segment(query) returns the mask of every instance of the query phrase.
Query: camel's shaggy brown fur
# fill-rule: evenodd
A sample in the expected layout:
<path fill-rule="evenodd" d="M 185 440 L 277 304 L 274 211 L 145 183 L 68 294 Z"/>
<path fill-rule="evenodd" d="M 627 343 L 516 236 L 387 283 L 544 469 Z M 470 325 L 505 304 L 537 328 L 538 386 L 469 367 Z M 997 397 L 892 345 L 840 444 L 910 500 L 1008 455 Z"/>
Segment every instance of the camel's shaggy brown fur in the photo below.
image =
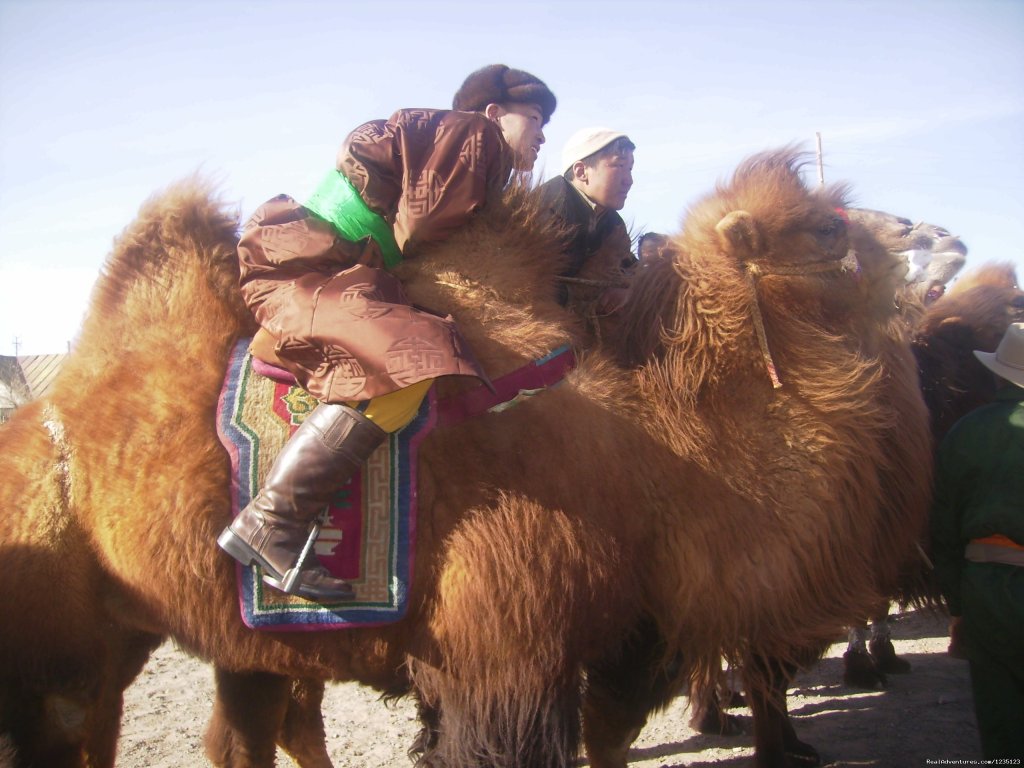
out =
<path fill-rule="evenodd" d="M 519 406 L 434 432 L 421 446 L 416 570 L 407 619 L 387 627 L 324 634 L 251 632 L 237 615 L 233 563 L 213 543 L 228 514 L 228 462 L 214 435 L 214 410 L 227 351 L 252 325 L 237 298 L 229 218 L 193 183 L 156 202 L 122 238 L 96 291 L 92 312 L 50 403 L 61 436 L 54 440 L 39 423 L 45 403 L 0 432 L 4 453 L 28 454 L 17 467 L 5 463 L 4 504 L 26 528 L 48 516 L 77 531 L 78 556 L 120 607 L 104 614 L 106 635 L 165 634 L 217 665 L 218 701 L 208 735 L 208 755 L 227 766 L 272 754 L 275 739 L 294 744 L 318 739 L 316 723 L 291 731 L 290 712 L 311 708 L 283 683 L 286 678 L 359 680 L 395 694 L 413 686 L 423 713 L 422 761 L 430 765 L 567 766 L 579 748 L 579 707 L 611 737 L 590 744 L 592 765 L 624 765 L 624 746 L 647 710 L 617 711 L 607 688 L 631 648 L 652 638 L 658 677 L 698 675 L 724 654 L 743 661 L 759 710 L 758 760 L 772 763 L 800 746 L 787 723 L 769 717 L 780 669 L 819 650 L 891 588 L 895 569 L 927 504 L 927 424 L 908 348 L 892 336 L 864 288 L 830 266 L 848 250 L 841 191 L 811 192 L 799 179 L 797 154 L 787 151 L 755 158 L 690 211 L 685 230 L 667 244 L 663 260 L 638 275 L 619 352 L 590 354 L 566 383 Z M 414 302 L 452 313 L 488 371 L 497 376 L 582 336 L 580 322 L 555 302 L 557 238 L 526 204 L 492 209 L 464 232 L 402 264 L 400 274 Z M 756 300 L 783 388 L 772 389 L 751 318 Z M 875 573 L 875 583 L 847 588 L 849 574 Z M 757 284 L 747 280 L 744 264 L 758 268 Z M 474 385 L 455 381 L 437 385 L 447 391 Z M 72 646 L 47 644 L 51 658 Z M 67 464 L 55 481 L 55 454 Z"/>
<path fill-rule="evenodd" d="M 861 603 L 865 597 L 860 585 L 846 594 L 838 576 L 855 558 L 871 564 L 907 547 L 909 534 L 898 529 L 907 516 L 920 521 L 927 492 L 927 441 L 918 428 L 924 415 L 906 347 L 891 335 L 885 304 L 876 302 L 877 290 L 864 294 L 841 274 L 825 272 L 791 276 L 770 274 L 772 264 L 844 256 L 847 244 L 833 209 L 842 206 L 841 190 L 825 201 L 808 195 L 794 180 L 791 166 L 769 155 L 741 169 L 730 188 L 721 189 L 690 211 L 683 234 L 672 241 L 668 258 L 639 276 L 635 288 L 640 305 L 655 305 L 659 295 L 679 297 L 656 305 L 670 308 L 656 323 L 645 317 L 624 341 L 626 350 L 655 351 L 658 362 L 638 369 L 635 408 L 651 433 L 741 496 L 742 514 L 715 510 L 722 494 L 702 489 L 703 477 L 695 477 L 687 496 L 715 500 L 664 522 L 669 530 L 679 527 L 678 540 L 662 537 L 666 547 L 682 547 L 685 567 L 679 569 L 680 622 L 690 613 L 709 618 L 698 629 L 718 638 L 733 637 L 738 647 L 771 638 L 801 637 L 812 643 L 828 640 L 833 628 L 795 627 L 796 614 L 815 601 Z M 770 387 L 751 321 L 752 289 L 744 278 L 742 258 L 766 265 L 756 293 L 783 387 L 776 392 Z M 732 564 L 720 570 L 697 566 L 716 541 L 743 543 Z M 877 510 L 899 470 L 913 475 L 910 491 L 895 498 L 892 518 L 866 510 Z M 737 247 L 726 244 L 718 225 L 736 211 L 747 211 L 755 226 L 741 220 Z M 764 568 L 783 539 L 809 556 Z M 694 627 L 680 626 L 675 631 L 692 639 Z M 902 423 L 911 428 L 897 440 L 893 431 Z M 895 575 L 880 573 L 879 587 Z"/>
<path fill-rule="evenodd" d="M 957 419 L 976 407 L 989 401 L 994 394 L 996 385 L 988 370 L 974 357 L 973 350 L 994 351 L 1009 324 L 1024 320 L 1024 292 L 1018 286 L 1015 271 L 1010 263 L 983 265 L 958 280 L 947 293 L 924 313 L 914 333 L 913 346 L 921 373 L 923 393 L 931 414 L 933 432 L 937 441 L 942 438 Z"/>

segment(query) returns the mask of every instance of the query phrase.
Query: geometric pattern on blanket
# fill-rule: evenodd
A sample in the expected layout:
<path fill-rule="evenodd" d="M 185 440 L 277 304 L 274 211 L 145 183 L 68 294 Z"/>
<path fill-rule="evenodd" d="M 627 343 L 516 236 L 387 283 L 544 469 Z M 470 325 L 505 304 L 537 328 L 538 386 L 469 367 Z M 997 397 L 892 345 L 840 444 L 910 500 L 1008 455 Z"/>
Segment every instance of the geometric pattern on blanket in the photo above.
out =
<path fill-rule="evenodd" d="M 313 631 L 372 626 L 398 621 L 405 613 L 412 575 L 416 526 L 416 450 L 435 423 L 433 389 L 414 420 L 399 432 L 390 435 L 331 503 L 315 547 L 316 556 L 332 574 L 351 583 L 356 594 L 353 600 L 332 604 L 315 602 L 286 594 L 263 583 L 259 566 L 237 566 L 240 608 L 243 622 L 252 629 L 282 631 Z M 271 378 L 254 371 L 249 339 L 241 339 L 234 348 L 219 400 L 217 426 L 221 441 L 231 457 L 232 473 L 231 495 L 233 516 L 246 506 L 261 487 L 262 480 L 284 443 L 318 402 L 286 376 Z"/>

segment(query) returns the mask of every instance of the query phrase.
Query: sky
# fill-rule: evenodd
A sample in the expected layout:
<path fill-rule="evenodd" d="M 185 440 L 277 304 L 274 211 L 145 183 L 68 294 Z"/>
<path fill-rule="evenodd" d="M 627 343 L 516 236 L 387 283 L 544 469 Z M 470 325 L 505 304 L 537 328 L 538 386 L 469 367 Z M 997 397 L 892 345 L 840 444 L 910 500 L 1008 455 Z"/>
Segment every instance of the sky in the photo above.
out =
<path fill-rule="evenodd" d="M 195 171 L 208 176 L 245 219 L 260 203 L 281 192 L 303 200 L 332 165 L 338 147 L 351 128 L 404 107 L 447 107 L 466 74 L 485 64 L 503 63 L 541 77 L 559 98 L 534 175 L 555 176 L 562 145 L 579 128 L 600 124 L 627 132 L 636 145 L 633 189 L 622 213 L 632 232 L 676 232 L 686 208 L 751 154 L 796 142 L 813 155 L 820 136 L 825 181 L 850 184 L 854 204 L 945 227 L 962 238 L 969 250 L 967 268 L 989 261 L 1013 261 L 1024 280 L 1024 0 L 632 0 L 625 2 L 558 0 L 453 0 L 369 2 L 357 0 L 0 0 L 0 355 L 65 352 L 78 332 L 94 281 L 113 243 L 148 197 Z"/>

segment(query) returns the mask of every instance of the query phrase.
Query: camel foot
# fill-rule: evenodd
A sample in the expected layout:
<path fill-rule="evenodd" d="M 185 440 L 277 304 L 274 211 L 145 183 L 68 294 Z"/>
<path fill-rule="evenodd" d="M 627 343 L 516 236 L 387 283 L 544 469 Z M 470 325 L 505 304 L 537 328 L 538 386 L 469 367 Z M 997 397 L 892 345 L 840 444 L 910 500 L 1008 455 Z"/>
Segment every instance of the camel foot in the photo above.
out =
<path fill-rule="evenodd" d="M 948 655 L 954 658 L 962 660 L 968 660 L 966 644 L 963 635 L 961 617 L 953 617 L 950 622 L 949 628 L 950 632 L 950 641 L 947 650 Z"/>
<path fill-rule="evenodd" d="M 844 684 L 850 687 L 868 690 L 876 690 L 885 688 L 887 683 L 885 675 L 877 666 L 869 654 L 862 651 L 850 650 L 844 653 L 844 669 L 843 680 Z"/>
<path fill-rule="evenodd" d="M 704 735 L 727 736 L 734 736 L 743 733 L 740 719 L 733 715 L 729 715 L 716 708 L 713 708 L 694 713 L 689 722 L 690 728 Z"/>
<path fill-rule="evenodd" d="M 729 691 L 727 699 L 722 706 L 726 708 L 741 708 L 747 706 L 747 702 L 745 697 L 741 691 Z"/>
<path fill-rule="evenodd" d="M 786 752 L 786 756 L 789 763 L 795 768 L 815 768 L 822 765 L 821 757 L 818 752 L 811 746 L 801 741 L 796 741 L 795 743 L 787 745 Z"/>
<path fill-rule="evenodd" d="M 871 640 L 868 645 L 869 652 L 879 670 L 886 674 L 905 674 L 911 672 L 911 666 L 908 661 L 897 656 L 893 644 L 889 638 L 882 640 Z"/>

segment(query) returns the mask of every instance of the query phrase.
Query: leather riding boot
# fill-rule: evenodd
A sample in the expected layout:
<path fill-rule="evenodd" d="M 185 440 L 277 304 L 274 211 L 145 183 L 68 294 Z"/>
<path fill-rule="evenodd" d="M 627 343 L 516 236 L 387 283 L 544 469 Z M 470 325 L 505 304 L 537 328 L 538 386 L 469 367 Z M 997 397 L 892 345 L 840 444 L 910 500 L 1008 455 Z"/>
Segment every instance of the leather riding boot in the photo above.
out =
<path fill-rule="evenodd" d="M 219 536 L 218 545 L 243 565 L 257 563 L 264 569 L 264 582 L 287 593 L 319 601 L 345 601 L 355 597 L 351 585 L 330 575 L 312 551 L 319 528 L 318 518 L 341 487 L 349 480 L 387 436 L 377 425 L 352 408 L 338 404 L 319 404 L 290 438 L 274 461 L 259 493 Z"/>

